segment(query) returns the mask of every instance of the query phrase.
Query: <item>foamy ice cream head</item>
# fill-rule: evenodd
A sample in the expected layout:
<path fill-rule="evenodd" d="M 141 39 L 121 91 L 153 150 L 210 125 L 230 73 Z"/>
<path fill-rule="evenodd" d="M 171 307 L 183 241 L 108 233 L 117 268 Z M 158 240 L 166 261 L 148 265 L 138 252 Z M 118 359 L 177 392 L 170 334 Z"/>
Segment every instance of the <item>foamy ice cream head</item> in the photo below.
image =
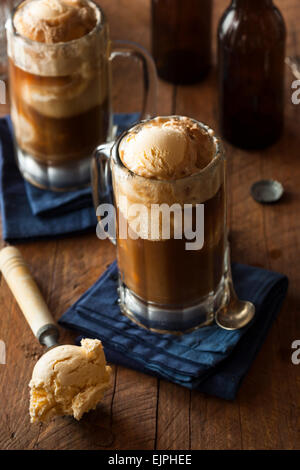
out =
<path fill-rule="evenodd" d="M 14 25 L 18 33 L 22 36 L 37 42 L 50 43 L 67 42 L 84 36 L 94 29 L 97 23 L 99 12 L 93 4 L 87 0 L 25 0 L 18 8 L 14 17 Z"/>
<path fill-rule="evenodd" d="M 124 138 L 121 142 L 119 148 L 120 157 L 124 165 L 134 173 L 144 177 L 165 180 L 176 179 L 192 175 L 199 172 L 203 168 L 210 162 L 213 156 L 213 149 L 210 141 L 196 122 L 189 118 L 185 117 L 178 118 L 173 117 L 169 118 L 159 117 L 137 127 Z"/>
<path fill-rule="evenodd" d="M 120 141 L 117 151 L 123 165 L 119 164 L 118 158 L 112 158 L 112 168 L 114 193 L 116 204 L 123 220 L 126 220 L 132 233 L 144 239 L 163 240 L 163 227 L 162 218 L 156 220 L 152 216 L 153 205 L 167 204 L 170 208 L 174 203 L 180 211 L 186 203 L 194 205 L 204 203 L 214 197 L 221 187 L 224 179 L 224 161 L 219 140 L 212 129 L 190 118 L 182 116 L 161 116 L 138 124 L 128 131 Z M 171 213 L 170 222 L 171 226 L 177 222 Z M 140 204 L 144 210 L 135 210 L 135 204 Z M 179 229 L 182 224 L 180 217 Z"/>
<path fill-rule="evenodd" d="M 70 415 L 79 421 L 83 414 L 96 407 L 103 397 L 105 391 L 109 388 L 111 371 L 110 367 L 106 365 L 105 355 L 100 340 L 82 339 L 81 346 L 69 345 L 58 346 L 50 350 L 41 357 L 35 366 L 30 384 L 30 414 L 32 423 L 48 421 L 55 416 Z"/>

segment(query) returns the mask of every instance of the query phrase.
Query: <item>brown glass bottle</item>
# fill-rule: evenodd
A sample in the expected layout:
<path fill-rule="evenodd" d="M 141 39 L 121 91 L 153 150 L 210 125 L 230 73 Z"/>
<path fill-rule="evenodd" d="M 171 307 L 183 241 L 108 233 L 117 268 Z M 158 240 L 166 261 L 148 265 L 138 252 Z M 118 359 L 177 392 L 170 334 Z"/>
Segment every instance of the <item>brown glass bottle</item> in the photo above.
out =
<path fill-rule="evenodd" d="M 284 66 L 286 33 L 285 24 L 280 12 L 273 4 L 273 0 L 233 0 L 230 6 L 225 12 L 219 24 L 218 33 L 219 100 L 220 130 L 223 137 L 236 146 L 249 149 L 254 148 L 263 148 L 273 143 L 280 137 L 283 125 L 284 91 Z"/>
<path fill-rule="evenodd" d="M 158 74 L 161 78 L 176 84 L 188 84 L 200 81 L 207 73 L 210 67 L 211 53 L 211 34 L 212 0 L 152 0 L 152 51 L 154 59 L 156 63 Z"/>

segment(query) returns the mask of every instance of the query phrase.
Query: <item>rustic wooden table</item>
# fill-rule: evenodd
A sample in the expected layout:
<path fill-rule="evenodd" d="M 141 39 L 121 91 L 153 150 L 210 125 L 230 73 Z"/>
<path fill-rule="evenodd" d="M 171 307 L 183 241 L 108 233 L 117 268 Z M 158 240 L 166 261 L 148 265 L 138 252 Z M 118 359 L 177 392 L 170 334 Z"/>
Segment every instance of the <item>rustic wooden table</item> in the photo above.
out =
<path fill-rule="evenodd" d="M 42 348 L 36 343 L 5 282 L 1 278 L 0 315 L 0 338 L 5 341 L 7 348 L 7 365 L 0 365 L 0 449 L 294 449 L 299 447 L 300 367 L 291 363 L 291 345 L 294 339 L 300 339 L 299 300 L 300 269 L 299 221 L 300 205 L 299 185 L 300 181 L 300 107 L 291 103 L 291 85 L 293 78 L 288 68 L 286 74 L 286 129 L 283 137 L 276 145 L 263 152 L 244 152 L 227 146 L 229 186 L 229 215 L 233 260 L 284 272 L 290 279 L 289 295 L 262 348 L 242 385 L 235 402 L 228 402 L 185 389 L 170 383 L 113 365 L 113 385 L 98 410 L 85 416 L 79 424 L 70 418 L 60 418 L 46 425 L 30 425 L 28 411 L 28 384 L 34 364 L 42 352 Z M 56 240 L 26 243 L 19 246 L 30 266 L 52 311 L 57 319 L 99 276 L 115 257 L 115 248 L 107 241 L 100 241 L 92 234 Z M 176 87 L 160 82 L 158 114 L 187 114 L 216 127 L 217 107 L 215 69 L 202 84 L 189 87 Z M 112 37 L 133 40 L 150 49 L 150 0 L 100 0 L 111 26 Z M 261 206 L 254 202 L 249 193 L 250 183 L 261 178 L 277 178 L 284 184 L 286 193 L 281 202 L 273 206 Z M 300 53 L 300 5 L 298 0 L 276 0 L 286 19 L 288 30 L 288 54 Z M 123 63 L 115 74 L 114 100 L 118 111 L 138 110 L 140 93 L 132 91 L 129 78 L 127 92 L 120 95 L 126 84 L 120 78 L 131 74 Z M 218 19 L 230 0 L 219 0 L 215 2 L 214 21 L 214 36 Z M 73 342 L 74 335 L 62 331 L 62 341 Z"/>

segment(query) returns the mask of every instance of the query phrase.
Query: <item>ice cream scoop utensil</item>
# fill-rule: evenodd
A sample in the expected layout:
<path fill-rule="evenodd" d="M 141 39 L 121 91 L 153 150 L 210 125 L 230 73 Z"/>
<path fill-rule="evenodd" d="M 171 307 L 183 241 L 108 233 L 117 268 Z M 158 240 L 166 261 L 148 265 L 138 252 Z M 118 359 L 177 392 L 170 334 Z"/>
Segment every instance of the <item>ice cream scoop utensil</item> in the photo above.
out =
<path fill-rule="evenodd" d="M 40 343 L 48 348 L 58 345 L 59 331 L 57 326 L 48 308 L 42 295 L 29 270 L 19 250 L 11 246 L 3 248 L 0 252 L 0 269 L 31 329 Z"/>

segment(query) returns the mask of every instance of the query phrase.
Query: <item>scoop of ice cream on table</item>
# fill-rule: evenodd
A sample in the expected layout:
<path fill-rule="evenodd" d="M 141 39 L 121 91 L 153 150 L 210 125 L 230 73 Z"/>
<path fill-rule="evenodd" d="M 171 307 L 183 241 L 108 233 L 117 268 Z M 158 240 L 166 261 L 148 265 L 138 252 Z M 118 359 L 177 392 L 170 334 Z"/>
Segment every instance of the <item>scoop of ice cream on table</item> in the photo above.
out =
<path fill-rule="evenodd" d="M 107 366 L 101 342 L 99 340 L 83 339 L 80 346 L 68 345 L 58 346 L 50 350 L 42 356 L 35 366 L 30 384 L 30 414 L 32 423 L 48 421 L 55 416 L 69 415 L 78 420 L 88 411 L 95 408 L 102 399 L 105 392 L 110 386 L 111 368 Z"/>

